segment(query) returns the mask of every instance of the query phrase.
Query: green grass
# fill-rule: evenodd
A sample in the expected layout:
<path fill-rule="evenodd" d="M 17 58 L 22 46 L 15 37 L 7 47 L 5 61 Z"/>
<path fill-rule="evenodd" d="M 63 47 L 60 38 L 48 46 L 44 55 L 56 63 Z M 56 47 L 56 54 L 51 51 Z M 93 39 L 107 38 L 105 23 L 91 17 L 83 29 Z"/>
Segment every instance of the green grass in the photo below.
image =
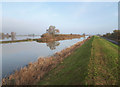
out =
<path fill-rule="evenodd" d="M 92 42 L 93 38 L 90 39 L 92 40 L 90 40 L 80 47 L 81 48 L 76 49 L 74 53 L 70 56 L 65 59 L 64 59 L 63 63 L 59 64 L 56 68 L 47 74 L 44 78 L 42 78 L 44 79 L 37 84 L 44 85 L 62 85 L 62 84 L 66 85 L 73 84 L 71 85 L 79 84 L 77 85 L 82 84 L 86 83 L 85 82 L 85 78 L 87 75 L 88 66 L 90 55 L 91 57 L 91 52 Z"/>
<path fill-rule="evenodd" d="M 93 37 L 80 47 L 73 52 L 70 56 L 64 59 L 63 63 L 58 64 L 56 68 L 52 70 L 47 74 L 45 75 L 43 79 L 38 82 L 37 84 L 42 85 L 113 85 L 118 84 L 118 49 L 120 49 L 118 46 L 106 40 L 96 36 L 93 36 Z"/>
<path fill-rule="evenodd" d="M 118 80 L 118 48 L 120 48 L 116 45 L 106 40 L 96 36 L 95 37 L 93 41 L 92 46 L 93 46 L 91 50 L 91 56 L 90 60 L 91 60 L 88 66 L 89 66 L 89 72 L 88 72 L 89 74 L 87 80 L 87 84 L 92 85 L 116 85 Z M 90 79 L 93 78 L 92 80 Z"/>

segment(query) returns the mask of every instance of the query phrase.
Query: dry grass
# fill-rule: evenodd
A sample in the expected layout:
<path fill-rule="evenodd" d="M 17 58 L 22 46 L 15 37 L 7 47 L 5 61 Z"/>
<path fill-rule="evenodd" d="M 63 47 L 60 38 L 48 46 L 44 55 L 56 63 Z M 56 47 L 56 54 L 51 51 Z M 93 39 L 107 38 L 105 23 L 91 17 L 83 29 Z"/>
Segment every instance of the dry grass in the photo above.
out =
<path fill-rule="evenodd" d="M 56 41 L 69 39 L 78 38 L 84 37 L 84 36 L 77 34 L 57 34 L 53 36 L 46 34 L 44 34 L 42 38 L 38 39 L 37 42 L 43 42 L 41 43 L 45 42 L 49 42 Z"/>
<path fill-rule="evenodd" d="M 45 74 L 49 72 L 49 71 L 53 69 L 60 63 L 62 63 L 63 59 L 70 55 L 72 53 L 73 53 L 76 48 L 80 47 L 83 43 L 89 39 L 88 37 L 87 39 L 77 43 L 70 47 L 65 49 L 60 52 L 55 53 L 55 55 L 51 57 L 45 58 L 39 58 L 38 61 L 37 61 L 33 63 L 29 63 L 27 67 L 21 68 L 21 70 L 17 71 L 13 74 L 6 78 L 3 78 L 2 83 L 4 85 L 29 85 L 33 84 L 32 85 L 41 80 Z"/>

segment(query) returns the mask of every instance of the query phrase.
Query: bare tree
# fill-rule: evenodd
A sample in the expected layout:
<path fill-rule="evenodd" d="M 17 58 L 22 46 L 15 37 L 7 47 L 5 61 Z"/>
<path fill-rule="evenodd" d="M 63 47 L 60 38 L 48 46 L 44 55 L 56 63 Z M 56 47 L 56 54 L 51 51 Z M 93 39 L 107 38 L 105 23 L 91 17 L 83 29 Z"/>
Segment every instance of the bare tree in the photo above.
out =
<path fill-rule="evenodd" d="M 54 35 L 60 32 L 59 29 L 55 29 L 56 27 L 51 25 L 51 26 L 48 27 L 50 28 L 46 30 L 47 33 L 53 35 Z"/>

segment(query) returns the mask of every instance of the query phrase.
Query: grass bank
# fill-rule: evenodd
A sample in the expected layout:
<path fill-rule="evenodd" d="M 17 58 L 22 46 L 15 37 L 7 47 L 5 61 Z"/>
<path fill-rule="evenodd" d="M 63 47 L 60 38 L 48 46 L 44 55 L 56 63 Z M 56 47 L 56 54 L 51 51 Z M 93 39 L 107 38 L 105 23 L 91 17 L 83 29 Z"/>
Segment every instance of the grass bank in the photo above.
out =
<path fill-rule="evenodd" d="M 88 71 L 88 75 L 86 81 L 87 84 L 90 85 L 114 85 L 118 84 L 118 49 L 120 49 L 118 46 L 106 40 L 99 37 L 95 36 L 92 44 L 91 55 L 90 60 L 88 66 L 89 67 Z"/>
<path fill-rule="evenodd" d="M 40 81 L 44 76 L 45 75 L 50 71 L 55 68 L 55 67 L 61 63 L 62 63 L 63 60 L 72 54 L 75 50 L 81 46 L 92 37 L 88 37 L 88 38 L 82 41 L 78 42 L 75 44 L 69 47 L 64 49 L 59 52 L 57 52 L 52 56 L 51 57 L 37 58 L 39 59 L 35 62 L 27 64 L 29 65 L 22 68 L 20 70 L 14 71 L 16 72 L 12 74 L 7 77 L 2 79 L 2 84 L 5 85 L 31 85 L 36 84 L 36 82 Z"/>
<path fill-rule="evenodd" d="M 83 44 L 80 48 L 76 49 L 74 53 L 68 57 L 64 59 L 63 63 L 60 64 L 54 69 L 45 76 L 38 84 L 41 85 L 64 85 L 62 84 L 67 85 L 71 84 L 74 85 L 84 84 L 85 82 L 85 77 L 87 76 L 89 59 L 91 55 L 91 49 L 92 45 L 93 37 L 92 38 Z"/>
<path fill-rule="evenodd" d="M 118 51 L 120 48 L 116 45 L 106 40 L 96 36 L 93 37 L 82 45 L 82 46 L 78 48 L 69 56 L 63 60 L 63 62 L 58 65 L 57 66 L 57 67 L 53 69 L 42 78 L 37 84 L 42 85 L 114 85 L 118 84 L 118 72 L 119 74 L 118 65 Z"/>

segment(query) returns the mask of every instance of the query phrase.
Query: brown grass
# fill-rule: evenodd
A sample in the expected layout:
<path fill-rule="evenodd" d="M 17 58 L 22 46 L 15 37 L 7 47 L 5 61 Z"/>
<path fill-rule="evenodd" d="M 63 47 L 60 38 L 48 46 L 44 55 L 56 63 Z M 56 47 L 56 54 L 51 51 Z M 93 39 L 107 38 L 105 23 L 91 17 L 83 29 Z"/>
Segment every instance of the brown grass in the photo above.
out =
<path fill-rule="evenodd" d="M 39 58 L 36 62 L 32 63 L 29 63 L 27 67 L 22 68 L 18 71 L 17 71 L 13 74 L 6 78 L 3 78 L 2 80 L 2 84 L 5 85 L 32 85 L 41 80 L 45 74 L 49 72 L 49 71 L 53 69 L 58 65 L 56 64 L 62 63 L 63 59 L 70 55 L 70 54 L 74 52 L 74 50 L 82 45 L 86 41 L 89 39 L 90 39 L 90 37 L 88 38 L 87 39 L 77 43 L 72 46 L 61 51 L 54 54 L 55 55 L 50 57 L 44 58 Z M 61 68 L 65 68 L 63 67 L 65 66 L 61 67 Z"/>
<path fill-rule="evenodd" d="M 43 42 L 41 43 L 48 42 L 56 41 L 69 39 L 78 38 L 85 37 L 83 35 L 75 34 L 57 34 L 53 36 L 46 34 L 48 35 L 44 34 L 46 35 L 43 35 L 43 37 L 39 39 L 37 39 L 37 42 Z"/>

